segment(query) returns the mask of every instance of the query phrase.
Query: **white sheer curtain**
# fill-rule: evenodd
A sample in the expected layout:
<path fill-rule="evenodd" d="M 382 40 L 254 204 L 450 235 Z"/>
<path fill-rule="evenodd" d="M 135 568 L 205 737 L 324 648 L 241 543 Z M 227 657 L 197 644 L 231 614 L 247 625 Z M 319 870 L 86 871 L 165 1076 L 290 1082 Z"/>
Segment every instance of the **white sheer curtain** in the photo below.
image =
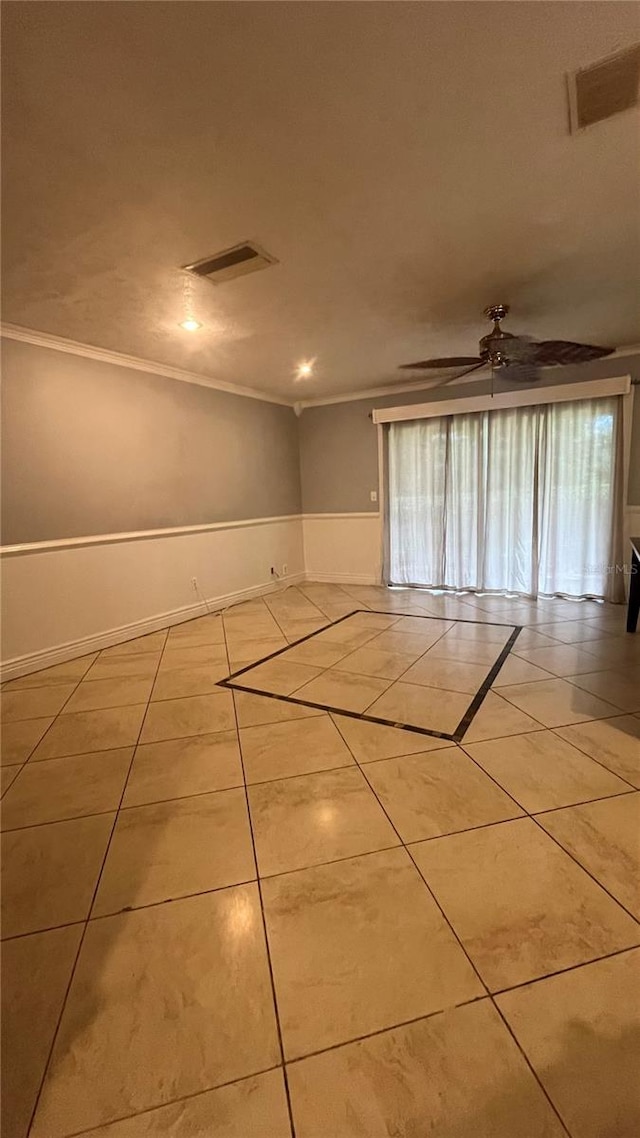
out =
<path fill-rule="evenodd" d="M 483 591 L 505 591 L 529 595 L 591 596 L 622 600 L 622 576 L 610 568 L 620 561 L 622 493 L 621 463 L 622 410 L 619 396 L 418 420 L 390 424 L 388 446 L 389 487 L 388 578 L 393 583 Z"/>

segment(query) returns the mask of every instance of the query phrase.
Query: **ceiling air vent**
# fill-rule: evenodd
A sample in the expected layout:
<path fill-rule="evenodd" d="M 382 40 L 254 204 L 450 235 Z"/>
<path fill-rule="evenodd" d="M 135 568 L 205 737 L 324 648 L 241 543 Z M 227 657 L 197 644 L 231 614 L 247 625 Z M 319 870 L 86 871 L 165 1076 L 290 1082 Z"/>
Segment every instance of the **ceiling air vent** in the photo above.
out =
<path fill-rule="evenodd" d="M 569 109 L 571 134 L 638 105 L 640 101 L 640 43 L 568 76 Z"/>
<path fill-rule="evenodd" d="M 255 243 L 251 242 L 244 242 L 219 253 L 183 267 L 187 271 L 206 279 L 215 284 L 267 268 L 271 265 L 277 263 L 276 259 Z"/>

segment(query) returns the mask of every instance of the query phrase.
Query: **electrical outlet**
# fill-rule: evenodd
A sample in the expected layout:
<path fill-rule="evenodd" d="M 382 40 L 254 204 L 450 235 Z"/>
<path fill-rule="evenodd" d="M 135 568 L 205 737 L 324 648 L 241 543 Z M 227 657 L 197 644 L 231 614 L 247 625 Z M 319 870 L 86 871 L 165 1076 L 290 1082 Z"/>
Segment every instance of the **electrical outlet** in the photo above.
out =
<path fill-rule="evenodd" d="M 198 584 L 197 579 L 195 576 L 191 578 L 191 585 L 193 589 L 197 592 L 198 588 Z"/>
<path fill-rule="evenodd" d="M 376 490 L 371 490 L 370 493 L 370 501 L 374 503 L 378 502 L 378 494 Z"/>
<path fill-rule="evenodd" d="M 288 569 L 288 567 L 286 563 L 282 565 L 282 572 L 283 576 L 287 575 Z"/>

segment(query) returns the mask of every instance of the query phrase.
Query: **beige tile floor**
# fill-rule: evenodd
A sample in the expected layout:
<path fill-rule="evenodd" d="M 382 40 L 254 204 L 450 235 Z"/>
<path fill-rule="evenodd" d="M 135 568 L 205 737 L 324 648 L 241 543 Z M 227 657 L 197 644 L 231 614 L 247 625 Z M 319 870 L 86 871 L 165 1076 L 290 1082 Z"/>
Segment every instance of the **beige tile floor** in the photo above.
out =
<path fill-rule="evenodd" d="M 3 1138 L 150 1138 L 538 1138 L 635 1138 L 640 1131 L 640 942 L 638 881 L 640 834 L 640 639 L 624 634 L 624 610 L 588 602 L 543 601 L 306 584 L 8 682 L 2 689 Z M 377 706 L 437 730 L 459 719 L 506 639 L 492 621 L 525 627 L 460 743 L 360 719 Z M 331 712 L 217 686 L 219 679 L 317 631 L 314 637 L 258 668 L 261 689 L 286 696 L 304 691 L 337 709 Z M 355 609 L 368 611 L 320 632 Z"/>

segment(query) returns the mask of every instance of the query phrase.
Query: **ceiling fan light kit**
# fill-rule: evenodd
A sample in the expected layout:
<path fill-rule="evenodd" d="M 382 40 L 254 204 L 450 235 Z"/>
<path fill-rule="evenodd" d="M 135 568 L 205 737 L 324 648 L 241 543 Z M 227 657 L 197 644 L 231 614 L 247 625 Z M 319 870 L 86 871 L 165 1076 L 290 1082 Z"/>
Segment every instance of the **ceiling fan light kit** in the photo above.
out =
<path fill-rule="evenodd" d="M 436 386 L 445 385 L 483 367 L 490 366 L 493 374 L 508 369 L 508 379 L 520 382 L 531 382 L 540 378 L 539 368 L 580 363 L 610 355 L 616 349 L 561 340 L 537 341 L 531 336 L 512 334 L 503 330 L 501 323 L 509 313 L 509 304 L 495 304 L 487 307 L 483 312 L 493 323 L 493 329 L 479 341 L 479 355 L 475 357 L 454 357 L 431 359 L 400 366 L 404 369 L 423 369 L 466 368 L 461 374 L 449 377 Z"/>

